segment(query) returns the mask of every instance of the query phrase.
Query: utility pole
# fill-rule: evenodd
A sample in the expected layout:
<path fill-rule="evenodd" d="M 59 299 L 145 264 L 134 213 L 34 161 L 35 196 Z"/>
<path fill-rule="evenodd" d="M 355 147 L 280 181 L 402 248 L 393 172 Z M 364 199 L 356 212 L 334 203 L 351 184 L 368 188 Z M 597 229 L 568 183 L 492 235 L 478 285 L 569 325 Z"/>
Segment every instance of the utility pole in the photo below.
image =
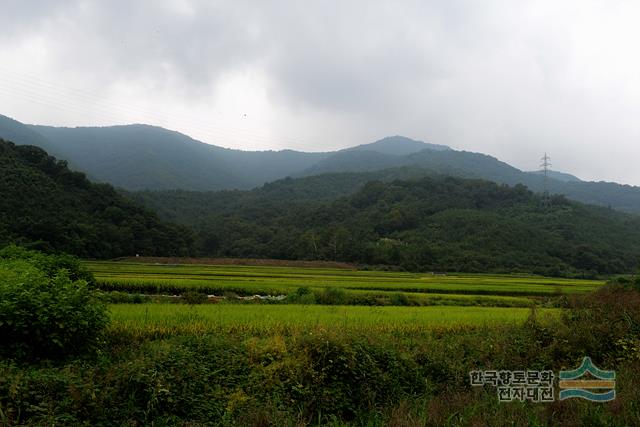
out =
<path fill-rule="evenodd" d="M 550 161 L 551 159 L 545 151 L 543 158 L 542 156 L 541 161 L 540 168 L 544 175 L 544 189 L 543 198 L 545 206 L 548 206 L 550 201 L 548 183 L 548 173 L 552 165 Z"/>

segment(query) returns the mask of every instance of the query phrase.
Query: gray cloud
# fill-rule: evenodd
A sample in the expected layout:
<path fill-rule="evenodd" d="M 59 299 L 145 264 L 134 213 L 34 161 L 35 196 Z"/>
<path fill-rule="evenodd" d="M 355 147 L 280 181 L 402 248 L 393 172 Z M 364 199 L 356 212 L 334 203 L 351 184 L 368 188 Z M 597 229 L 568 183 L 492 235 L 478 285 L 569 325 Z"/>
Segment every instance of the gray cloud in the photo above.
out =
<path fill-rule="evenodd" d="M 556 167 L 589 179 L 607 179 L 640 184 L 640 168 L 635 167 L 639 129 L 636 122 L 640 108 L 640 61 L 635 54 L 640 7 L 631 1 L 516 2 L 503 0 L 401 1 L 189 1 L 7 1 L 0 16 L 0 77 L 5 77 L 0 86 L 1 112 L 23 120 L 69 125 L 78 124 L 147 121 L 179 130 L 215 144 L 248 148 L 286 148 L 321 150 L 362 143 L 390 134 L 402 134 L 472 151 L 486 152 L 527 170 L 535 168 L 542 151 L 551 152 Z M 44 83 L 61 88 L 42 92 Z"/>

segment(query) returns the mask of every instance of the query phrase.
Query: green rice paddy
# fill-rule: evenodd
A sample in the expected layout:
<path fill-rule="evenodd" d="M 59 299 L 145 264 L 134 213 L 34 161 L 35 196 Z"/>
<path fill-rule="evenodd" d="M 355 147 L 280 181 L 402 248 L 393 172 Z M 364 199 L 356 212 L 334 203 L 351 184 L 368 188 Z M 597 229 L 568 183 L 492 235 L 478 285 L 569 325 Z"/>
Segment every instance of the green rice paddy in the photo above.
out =
<path fill-rule="evenodd" d="M 281 333 L 322 329 L 354 331 L 358 330 L 380 332 L 419 332 L 428 330 L 492 326 L 524 322 L 531 313 L 531 307 L 538 306 L 536 313 L 538 319 L 549 319 L 559 315 L 560 309 L 541 307 L 541 303 L 565 295 L 590 292 L 603 285 L 603 281 L 550 278 L 527 275 L 443 274 L 349 270 L 344 269 L 224 265 L 175 265 L 122 262 L 92 262 L 84 263 L 95 276 L 99 287 L 104 290 L 158 295 L 179 294 L 194 291 L 211 295 L 293 295 L 303 287 L 313 292 L 338 290 L 351 298 L 355 305 L 334 305 L 278 303 L 237 304 L 233 298 L 217 304 L 111 304 L 112 328 L 136 335 L 162 336 L 176 334 L 204 334 L 216 332 Z M 385 300 L 381 306 L 357 305 L 360 297 L 367 301 Z M 394 299 L 410 299 L 410 304 L 388 304 Z M 408 308 L 400 305 L 421 305 Z"/>
<path fill-rule="evenodd" d="M 210 304 L 193 306 L 170 304 L 117 304 L 110 307 L 112 314 L 112 328 L 128 331 L 133 334 L 161 336 L 175 334 L 236 333 L 282 333 L 319 330 L 362 331 L 387 333 L 399 332 L 406 333 L 421 332 L 434 329 L 443 329 L 492 326 L 500 324 L 515 324 L 524 322 L 532 312 L 528 308 L 470 307 L 384 307 L 297 305 L 252 305 Z M 535 313 L 539 320 L 549 320 L 559 314 L 559 309 L 540 309 Z"/>
<path fill-rule="evenodd" d="M 240 295 L 267 294 L 287 294 L 301 287 L 313 289 L 324 288 L 336 288 L 348 290 L 448 294 L 523 296 L 540 296 L 594 291 L 605 282 L 594 280 L 580 280 L 521 275 L 503 275 L 457 274 L 439 275 L 420 273 L 366 271 L 335 269 L 247 266 L 166 265 L 110 262 L 87 262 L 86 266 L 92 271 L 103 289 L 164 293 L 179 293 L 189 290 L 212 294 L 227 292 L 234 292 Z"/>

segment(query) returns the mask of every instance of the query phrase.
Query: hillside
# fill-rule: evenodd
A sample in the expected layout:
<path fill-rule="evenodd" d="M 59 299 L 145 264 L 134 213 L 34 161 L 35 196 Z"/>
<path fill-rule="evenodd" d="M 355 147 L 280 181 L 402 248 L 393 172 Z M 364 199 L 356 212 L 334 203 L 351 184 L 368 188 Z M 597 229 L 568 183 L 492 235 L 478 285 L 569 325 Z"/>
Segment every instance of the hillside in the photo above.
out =
<path fill-rule="evenodd" d="M 548 177 L 558 181 L 569 182 L 581 182 L 582 180 L 575 176 L 571 174 L 550 170 L 547 173 Z M 544 175 L 544 171 L 529 171 L 528 173 L 536 175 Z"/>
<path fill-rule="evenodd" d="M 145 125 L 129 125 L 105 127 L 86 127 L 64 128 L 23 124 L 0 114 L 0 137 L 22 145 L 36 145 L 69 162 L 74 168 L 87 174 L 92 180 L 109 183 L 115 186 L 131 190 L 156 189 L 184 189 L 200 191 L 228 189 L 248 189 L 283 177 L 301 172 L 327 155 L 323 153 L 307 153 L 290 150 L 274 151 L 247 151 L 227 149 L 197 141 L 183 134 L 158 127 Z"/>
<path fill-rule="evenodd" d="M 211 215 L 220 214 L 232 214 L 241 210 L 253 210 L 258 215 L 269 216 L 278 215 L 300 204 L 319 205 L 353 194 L 370 181 L 390 182 L 396 180 L 414 179 L 430 174 L 422 169 L 405 167 L 358 173 L 350 172 L 317 175 L 295 178 L 288 177 L 284 179 L 265 184 L 261 187 L 246 191 L 230 190 L 215 192 L 202 192 L 181 190 L 122 192 L 129 198 L 157 212 L 160 217 L 168 221 L 200 227 L 208 222 Z"/>
<path fill-rule="evenodd" d="M 13 242 L 45 250 L 63 251 L 83 257 L 100 258 L 137 255 L 185 255 L 189 253 L 191 235 L 186 229 L 161 222 L 156 215 L 120 195 L 109 185 L 90 183 L 82 173 L 70 171 L 64 161 L 58 161 L 39 148 L 31 146 L 18 146 L 0 139 L 0 242 L 0 246 Z"/>
<path fill-rule="evenodd" d="M 543 178 L 538 172 L 524 172 L 486 154 L 453 150 L 445 146 L 426 143 L 399 136 L 384 138 L 378 141 L 334 152 L 310 153 L 289 150 L 275 151 L 246 151 L 227 149 L 197 141 L 185 135 L 154 126 L 134 125 L 105 127 L 61 128 L 27 125 L 0 115 L 0 137 L 10 138 L 17 143 L 36 145 L 67 161 L 72 169 L 84 172 L 93 180 L 108 183 L 127 190 L 163 190 L 178 189 L 194 191 L 245 190 L 287 177 L 299 177 L 331 173 L 371 172 L 388 169 L 409 168 L 417 172 L 415 177 L 433 173 L 469 178 L 479 178 L 510 185 L 523 184 L 535 192 L 544 191 Z M 581 181 L 572 175 L 552 170 L 548 184 L 549 191 L 585 203 L 594 204 L 640 214 L 640 188 L 614 183 Z"/>
<path fill-rule="evenodd" d="M 427 176 L 414 180 L 369 181 L 375 173 L 360 174 L 334 174 L 278 181 L 255 190 L 213 193 L 179 192 L 146 192 L 133 195 L 140 201 L 157 210 L 162 217 L 195 227 L 200 253 L 212 256 L 293 259 L 320 259 L 361 263 L 395 265 L 412 270 L 489 272 L 532 272 L 555 275 L 633 272 L 640 259 L 640 218 L 607 209 L 569 201 L 561 196 L 553 196 L 551 206 L 546 207 L 541 198 L 522 186 L 510 187 L 485 181 L 437 176 Z M 332 189 L 354 181 L 361 183 L 359 187 L 350 189 L 354 194 L 341 197 Z M 401 175 L 403 169 L 394 172 Z"/>
<path fill-rule="evenodd" d="M 15 141 L 16 144 L 23 145 L 31 145 L 39 147 L 54 155 L 60 156 L 60 153 L 54 148 L 52 143 L 39 133 L 28 126 L 6 116 L 0 115 L 0 138 L 1 138 L 7 141 Z"/>
<path fill-rule="evenodd" d="M 426 149 L 415 153 L 403 156 L 389 155 L 367 151 L 342 151 L 317 163 L 297 176 L 307 176 L 328 173 L 375 171 L 387 168 L 398 168 L 409 167 L 416 171 L 418 176 L 428 173 L 433 173 L 466 178 L 475 178 L 488 180 L 501 184 L 513 185 L 522 184 L 535 192 L 542 192 L 544 188 L 544 178 L 539 172 L 524 172 L 491 156 L 466 151 Z M 582 181 L 569 174 L 554 171 L 549 175 L 548 188 L 550 193 L 563 195 L 572 200 L 584 203 L 604 206 L 631 213 L 640 213 L 640 187 L 606 182 L 592 182 Z"/>
<path fill-rule="evenodd" d="M 59 128 L 39 126 L 30 126 L 63 152 L 68 153 L 68 158 L 97 180 L 128 189 L 173 189 L 210 190 L 239 188 L 246 189 L 279 178 L 280 174 L 294 168 L 302 168 L 312 163 L 317 155 L 290 151 L 276 152 L 242 152 L 238 150 L 231 150 L 199 142 L 179 133 L 156 127 L 144 125 L 130 125 L 102 128 Z"/>

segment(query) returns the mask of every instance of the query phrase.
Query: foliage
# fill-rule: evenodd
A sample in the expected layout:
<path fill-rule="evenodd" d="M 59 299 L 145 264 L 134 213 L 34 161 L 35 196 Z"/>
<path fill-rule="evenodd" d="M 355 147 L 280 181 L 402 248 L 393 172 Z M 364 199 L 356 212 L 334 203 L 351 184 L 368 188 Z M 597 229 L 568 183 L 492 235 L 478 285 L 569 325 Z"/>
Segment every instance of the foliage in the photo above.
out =
<path fill-rule="evenodd" d="M 591 294 L 571 298 L 569 305 L 571 309 L 565 312 L 565 323 L 571 332 L 567 337 L 567 345 L 579 345 L 587 350 L 589 354 L 612 357 L 625 360 L 630 359 L 640 359 L 640 294 L 639 290 L 623 285 L 613 283 Z"/>
<path fill-rule="evenodd" d="M 182 296 L 183 300 L 188 304 L 201 304 L 205 302 L 207 302 L 208 298 L 207 299 L 207 294 L 199 292 L 191 291 L 187 291 L 189 292 L 185 292 Z"/>
<path fill-rule="evenodd" d="M 477 180 L 432 176 L 416 180 L 376 181 L 368 182 L 352 195 L 332 200 L 326 196 L 353 177 L 328 175 L 298 180 L 285 180 L 248 192 L 193 193 L 187 192 L 148 192 L 135 195 L 138 200 L 157 210 L 162 217 L 192 227 L 196 232 L 200 255 L 247 258 L 314 259 L 352 262 L 367 265 L 389 265 L 412 271 L 525 272 L 555 276 L 593 277 L 599 274 L 628 273 L 636 270 L 640 256 L 640 218 L 607 209 L 572 202 L 555 195 L 548 204 L 522 186 L 510 187 Z"/>
<path fill-rule="evenodd" d="M 109 331 L 109 352 L 91 364 L 70 361 L 63 366 L 35 366 L 27 369 L 0 360 L 0 406 L 4 423 L 11 425 L 308 425 L 408 425 L 489 425 L 633 425 L 637 415 L 638 364 L 634 362 L 607 362 L 600 366 L 617 370 L 617 399 L 612 405 L 594 405 L 588 402 L 568 401 L 551 404 L 498 404 L 495 389 L 471 389 L 468 384 L 468 371 L 476 369 L 560 369 L 571 367 L 585 354 L 579 343 L 558 354 L 564 338 L 562 325 L 531 322 L 522 326 L 508 325 L 459 329 L 455 331 L 421 330 L 342 329 L 329 326 L 283 332 L 282 328 L 254 330 L 231 329 L 215 334 L 188 333 L 186 328 L 168 335 L 140 336 L 126 328 Z M 199 317 L 194 317 L 183 322 L 198 323 Z"/>
<path fill-rule="evenodd" d="M 287 295 L 286 302 L 294 304 L 315 304 L 316 300 L 315 293 L 310 289 L 306 287 L 299 287 L 296 291 L 292 292 Z"/>
<path fill-rule="evenodd" d="M 72 280 L 67 269 L 63 267 L 55 271 L 49 269 L 59 261 L 55 256 L 48 259 L 42 255 L 37 256 L 29 251 L 26 259 L 0 259 L 0 340 L 3 344 L 0 350 L 2 356 L 14 358 L 19 360 L 48 358 L 55 359 L 80 354 L 94 346 L 108 319 L 105 306 L 97 300 L 95 293 L 83 279 Z M 13 248 L 10 252 L 15 255 L 17 251 Z"/>
<path fill-rule="evenodd" d="M 41 252 L 14 245 L 9 245 L 0 250 L 0 259 L 5 260 L 15 260 L 20 259 L 28 261 L 51 278 L 57 275 L 60 270 L 65 270 L 72 281 L 79 280 L 83 280 L 91 284 L 95 284 L 95 279 L 92 273 L 82 264 L 78 258 L 67 254 L 45 254 Z"/>
<path fill-rule="evenodd" d="M 103 258 L 140 254 L 175 255 L 188 255 L 192 239 L 186 228 L 163 223 L 152 213 L 120 195 L 110 185 L 90 183 L 83 174 L 69 170 L 65 161 L 58 161 L 39 148 L 31 146 L 19 146 L 0 140 L 0 240 L 0 244 L 12 242 L 49 252 L 64 252 L 84 257 Z"/>
<path fill-rule="evenodd" d="M 111 306 L 112 321 L 105 333 L 105 351 L 92 360 L 68 360 L 61 364 L 20 365 L 0 359 L 0 423 L 11 425 L 369 425 L 404 425 L 408 420 L 417 425 L 634 425 L 638 411 L 639 368 L 638 291 L 627 279 L 627 284 L 602 286 L 594 295 L 566 295 L 568 310 L 483 307 L 370 307 L 303 305 L 233 305 L 120 304 Z M 477 369 L 573 369 L 585 355 L 590 355 L 599 367 L 616 370 L 616 401 L 606 405 L 569 401 L 541 404 L 498 404 L 495 389 L 469 388 L 468 372 Z M 332 302 L 348 297 L 343 288 L 327 286 L 324 290 L 297 286 L 292 292 L 300 302 L 312 295 L 329 297 Z M 243 274 L 252 273 L 254 278 L 271 270 L 272 274 L 287 269 L 245 268 Z M 411 277 L 408 273 L 357 272 L 391 280 L 396 275 Z M 412 295 L 391 291 L 392 297 L 405 304 Z M 3 260 L 3 264 L 21 263 L 35 270 L 30 260 Z M 189 273 L 203 272 L 203 266 L 189 266 Z M 157 271 L 159 266 L 133 266 Z M 176 276 L 186 272 L 179 267 L 166 267 L 176 269 Z M 299 275 L 303 272 L 292 268 L 289 275 Z M 343 279 L 355 273 L 343 270 Z M 226 275 L 241 272 L 227 268 Z M 132 267 L 115 263 L 118 268 Z"/>

